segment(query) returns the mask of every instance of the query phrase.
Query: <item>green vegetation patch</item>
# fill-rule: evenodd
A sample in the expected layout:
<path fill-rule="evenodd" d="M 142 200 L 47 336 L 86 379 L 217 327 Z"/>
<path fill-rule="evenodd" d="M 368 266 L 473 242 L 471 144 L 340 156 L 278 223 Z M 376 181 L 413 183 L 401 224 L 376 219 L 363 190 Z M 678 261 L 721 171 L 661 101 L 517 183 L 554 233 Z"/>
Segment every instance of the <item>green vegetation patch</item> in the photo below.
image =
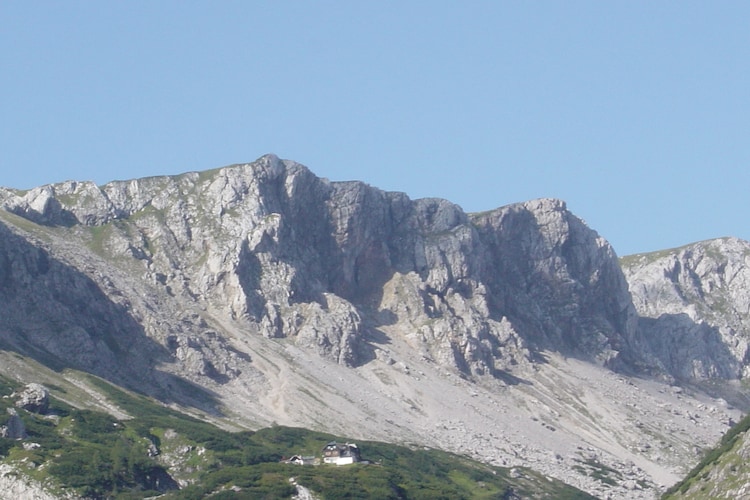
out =
<path fill-rule="evenodd" d="M 595 459 L 588 459 L 581 463 L 584 465 L 574 465 L 574 469 L 595 479 L 605 484 L 612 486 L 618 485 L 618 481 L 623 479 L 622 475 L 620 472 L 613 468 L 601 463 Z"/>
<path fill-rule="evenodd" d="M 634 265 L 646 265 L 660 259 L 677 253 L 691 245 L 687 245 L 683 246 L 651 252 L 635 254 L 624 256 L 619 259 L 619 261 L 622 267 L 630 267 Z"/>
<path fill-rule="evenodd" d="M 18 409 L 30 436 L 24 441 L 0 439 L 0 460 L 15 464 L 36 479 L 88 498 L 107 498 L 124 499 L 157 496 L 164 499 L 264 499 L 288 498 L 297 492 L 295 483 L 308 488 L 323 499 L 367 498 L 390 499 L 485 499 L 515 496 L 523 498 L 594 498 L 585 493 L 526 469 L 512 477 L 507 469 L 481 464 L 460 456 L 433 449 L 418 449 L 371 441 L 358 442 L 364 461 L 346 466 L 289 464 L 281 459 L 295 455 L 319 457 L 323 446 L 330 441 L 346 442 L 346 438 L 299 428 L 276 426 L 256 431 L 229 432 L 93 378 L 92 382 L 113 402 L 133 418 L 122 420 L 101 412 L 73 408 L 52 397 L 49 415 L 38 415 Z M 0 393 L 8 394 L 16 389 L 12 381 L 0 378 Z M 0 399 L 0 412 L 11 404 L 10 398 Z M 179 488 L 178 479 L 187 486 Z M 22 446 L 34 442 L 35 446 Z"/>
<path fill-rule="evenodd" d="M 49 241 L 50 237 L 49 233 L 53 231 L 53 229 L 45 226 L 40 225 L 30 220 L 0 208 L 0 220 L 1 220 L 16 227 L 45 241 Z"/>
<path fill-rule="evenodd" d="M 733 448 L 741 441 L 743 437 L 750 427 L 750 415 L 746 415 L 740 422 L 736 424 L 726 432 L 717 446 L 707 452 L 699 464 L 694 467 L 683 480 L 669 488 L 663 495 L 661 499 L 666 499 L 675 498 L 691 489 L 695 484 L 709 476 L 711 469 L 728 457 Z"/>

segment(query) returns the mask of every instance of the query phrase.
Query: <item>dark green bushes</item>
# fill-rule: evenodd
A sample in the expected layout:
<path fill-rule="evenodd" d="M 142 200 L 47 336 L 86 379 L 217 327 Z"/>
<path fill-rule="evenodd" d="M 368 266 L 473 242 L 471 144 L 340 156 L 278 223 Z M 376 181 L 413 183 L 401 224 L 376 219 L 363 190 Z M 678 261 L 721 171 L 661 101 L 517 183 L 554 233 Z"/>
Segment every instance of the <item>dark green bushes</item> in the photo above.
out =
<path fill-rule="evenodd" d="M 142 443 L 133 441 L 121 435 L 110 438 L 107 444 L 89 442 L 85 444 L 75 445 L 59 456 L 53 459 L 48 469 L 50 474 L 56 477 L 65 486 L 75 488 L 84 495 L 96 498 L 109 496 L 114 493 L 156 491 L 167 486 L 177 487 L 172 480 L 162 481 L 169 476 L 166 471 L 152 459 L 148 457 L 145 447 Z"/>

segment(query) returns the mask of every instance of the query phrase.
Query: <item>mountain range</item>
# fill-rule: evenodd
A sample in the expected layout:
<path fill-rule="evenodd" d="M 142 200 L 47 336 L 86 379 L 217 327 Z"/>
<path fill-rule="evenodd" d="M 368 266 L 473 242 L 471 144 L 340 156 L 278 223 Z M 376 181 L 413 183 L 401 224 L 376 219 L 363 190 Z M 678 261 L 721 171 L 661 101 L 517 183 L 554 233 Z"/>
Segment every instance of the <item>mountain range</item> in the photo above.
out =
<path fill-rule="evenodd" d="M 67 181 L 23 191 L 0 187 L 0 373 L 19 382 L 45 384 L 58 399 L 127 416 L 82 374 L 89 374 L 234 431 L 287 424 L 364 439 L 443 449 L 495 466 L 527 466 L 601 498 L 653 498 L 684 476 L 750 406 L 745 380 L 750 372 L 750 242 L 726 237 L 653 253 L 618 257 L 612 246 L 557 199 L 538 199 L 472 214 L 443 199 L 411 199 L 404 193 L 386 192 L 360 182 L 330 182 L 297 163 L 268 154 L 254 162 L 206 171 L 107 183 Z"/>

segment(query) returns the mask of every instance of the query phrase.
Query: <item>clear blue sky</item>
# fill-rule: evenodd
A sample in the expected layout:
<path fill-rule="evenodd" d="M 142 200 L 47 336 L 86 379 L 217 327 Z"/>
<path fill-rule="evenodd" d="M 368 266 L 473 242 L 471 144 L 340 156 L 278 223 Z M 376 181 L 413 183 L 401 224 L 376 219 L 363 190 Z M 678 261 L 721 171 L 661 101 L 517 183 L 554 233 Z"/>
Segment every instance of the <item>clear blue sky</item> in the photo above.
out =
<path fill-rule="evenodd" d="M 361 180 L 383 189 L 405 192 L 412 197 L 445 197 L 472 212 L 539 197 L 556 197 L 613 244 L 619 255 L 669 248 L 699 240 L 731 235 L 750 240 L 750 2 L 666 1 L 333 1 L 0 1 L 0 186 L 24 188 L 71 179 L 98 182 L 207 169 L 252 160 L 268 152 L 303 163 L 318 175 L 333 180 Z"/>

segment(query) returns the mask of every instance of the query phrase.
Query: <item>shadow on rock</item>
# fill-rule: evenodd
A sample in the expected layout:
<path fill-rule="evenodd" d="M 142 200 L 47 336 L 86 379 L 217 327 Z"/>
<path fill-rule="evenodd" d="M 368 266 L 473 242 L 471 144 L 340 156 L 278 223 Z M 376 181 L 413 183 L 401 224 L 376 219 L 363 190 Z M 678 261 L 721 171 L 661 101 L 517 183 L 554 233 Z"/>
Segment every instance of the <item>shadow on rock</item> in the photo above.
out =
<path fill-rule="evenodd" d="M 159 364 L 175 362 L 172 353 L 147 335 L 142 324 L 134 317 L 129 300 L 122 296 L 119 304 L 110 299 L 98 284 L 85 274 L 70 265 L 56 259 L 45 250 L 34 245 L 0 223 L 0 347 L 29 357 L 57 371 L 73 369 L 92 374 L 140 393 L 156 397 L 167 402 L 177 402 L 214 412 L 218 406 L 216 397 L 208 391 L 182 378 L 156 369 Z"/>

